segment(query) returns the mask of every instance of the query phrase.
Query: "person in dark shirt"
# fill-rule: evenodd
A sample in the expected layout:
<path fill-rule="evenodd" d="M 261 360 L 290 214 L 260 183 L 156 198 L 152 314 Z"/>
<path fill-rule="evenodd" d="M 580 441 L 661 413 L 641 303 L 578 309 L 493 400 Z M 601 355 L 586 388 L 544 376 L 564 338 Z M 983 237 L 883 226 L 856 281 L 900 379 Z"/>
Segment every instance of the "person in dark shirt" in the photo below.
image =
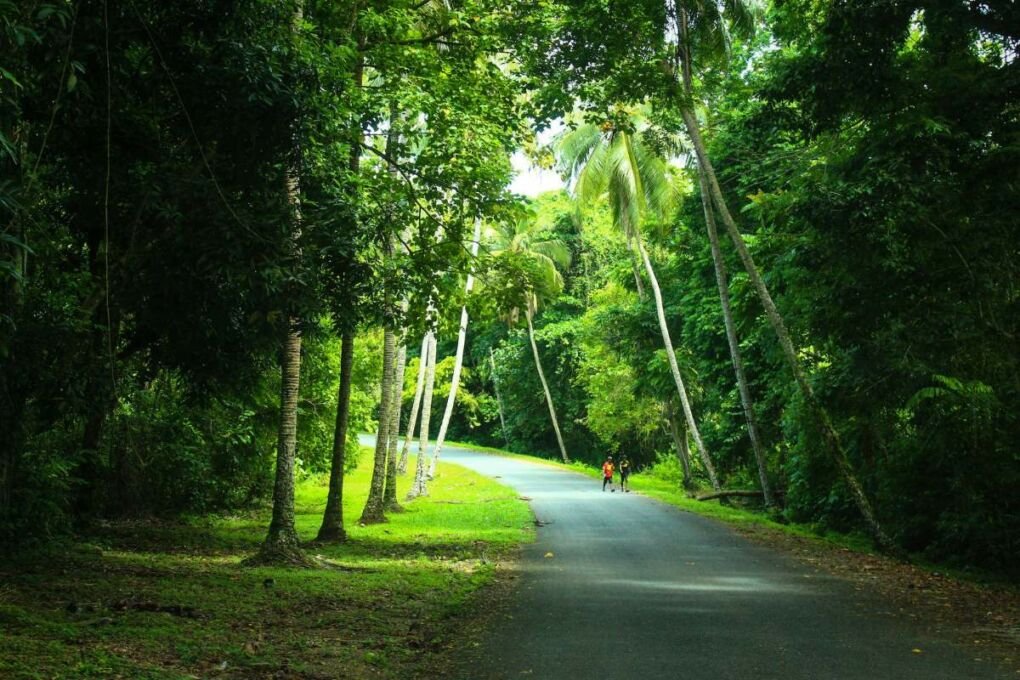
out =
<path fill-rule="evenodd" d="M 621 490 L 628 493 L 630 490 L 627 486 L 630 470 L 630 463 L 628 458 L 625 454 L 621 459 L 619 464 L 620 484 Z"/>

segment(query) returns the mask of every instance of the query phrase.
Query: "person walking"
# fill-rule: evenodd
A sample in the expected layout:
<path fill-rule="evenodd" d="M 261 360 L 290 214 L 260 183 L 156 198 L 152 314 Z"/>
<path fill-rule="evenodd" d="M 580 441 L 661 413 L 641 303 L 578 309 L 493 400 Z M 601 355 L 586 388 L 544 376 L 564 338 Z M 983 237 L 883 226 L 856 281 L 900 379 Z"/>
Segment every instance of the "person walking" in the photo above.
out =
<path fill-rule="evenodd" d="M 612 456 L 608 456 L 602 466 L 603 478 L 603 485 L 602 490 L 605 491 L 608 483 L 611 492 L 616 492 L 612 485 L 613 479 L 613 475 L 615 467 L 613 461 Z"/>
<path fill-rule="evenodd" d="M 630 492 L 630 488 L 627 488 L 627 484 L 630 472 L 630 463 L 627 456 L 624 454 L 619 463 L 620 483 L 621 490 L 624 492 Z"/>

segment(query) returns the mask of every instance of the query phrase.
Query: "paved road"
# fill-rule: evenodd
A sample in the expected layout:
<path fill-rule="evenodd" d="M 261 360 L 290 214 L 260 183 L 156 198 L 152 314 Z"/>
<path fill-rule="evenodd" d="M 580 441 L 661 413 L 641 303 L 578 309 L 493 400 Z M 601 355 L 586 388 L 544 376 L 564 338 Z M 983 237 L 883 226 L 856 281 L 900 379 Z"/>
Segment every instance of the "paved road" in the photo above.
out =
<path fill-rule="evenodd" d="M 546 523 L 523 553 L 521 586 L 506 614 L 500 617 L 473 657 L 447 677 L 479 679 L 501 678 L 580 679 L 780 679 L 784 680 L 969 679 L 1017 677 L 972 659 L 968 651 L 937 640 L 882 612 L 882 604 L 872 597 L 738 536 L 724 526 L 635 494 L 602 493 L 599 482 L 578 474 L 512 459 L 447 447 L 442 457 L 503 481 L 529 497 L 537 518 Z"/>

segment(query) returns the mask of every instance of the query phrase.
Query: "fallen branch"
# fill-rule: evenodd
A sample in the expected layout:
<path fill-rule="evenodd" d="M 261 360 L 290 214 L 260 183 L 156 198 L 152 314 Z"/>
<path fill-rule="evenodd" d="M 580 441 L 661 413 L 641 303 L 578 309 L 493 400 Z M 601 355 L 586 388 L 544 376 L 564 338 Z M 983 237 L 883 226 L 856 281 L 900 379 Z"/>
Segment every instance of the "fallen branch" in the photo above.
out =
<path fill-rule="evenodd" d="M 705 501 L 722 498 L 735 497 L 762 497 L 763 493 L 759 490 L 723 490 L 717 492 L 696 496 L 696 500 Z M 777 490 L 773 492 L 777 496 L 782 496 L 785 492 Z"/>

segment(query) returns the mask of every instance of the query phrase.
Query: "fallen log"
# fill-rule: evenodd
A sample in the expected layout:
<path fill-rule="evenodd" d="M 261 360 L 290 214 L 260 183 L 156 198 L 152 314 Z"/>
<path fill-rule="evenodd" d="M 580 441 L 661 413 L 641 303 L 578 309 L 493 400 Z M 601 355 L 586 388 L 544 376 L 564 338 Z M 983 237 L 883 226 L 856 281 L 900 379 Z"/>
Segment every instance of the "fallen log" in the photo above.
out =
<path fill-rule="evenodd" d="M 762 497 L 763 493 L 759 490 L 722 490 L 717 492 L 696 496 L 696 500 L 705 501 L 722 498 L 735 497 Z M 782 496 L 785 492 L 776 489 L 773 493 L 777 496 Z"/>

